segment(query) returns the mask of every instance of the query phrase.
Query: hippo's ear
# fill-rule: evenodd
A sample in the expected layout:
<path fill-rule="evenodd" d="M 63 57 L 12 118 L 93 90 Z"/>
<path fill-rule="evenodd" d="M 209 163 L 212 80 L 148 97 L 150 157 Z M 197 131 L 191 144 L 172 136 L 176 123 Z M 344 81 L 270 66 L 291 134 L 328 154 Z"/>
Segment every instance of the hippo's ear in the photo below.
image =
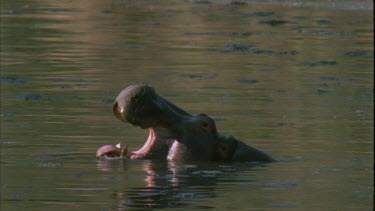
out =
<path fill-rule="evenodd" d="M 231 160 L 232 158 L 237 145 L 237 140 L 231 136 L 229 137 L 224 136 L 220 136 L 219 138 L 219 142 L 216 149 L 217 155 L 219 160 L 226 161 Z"/>

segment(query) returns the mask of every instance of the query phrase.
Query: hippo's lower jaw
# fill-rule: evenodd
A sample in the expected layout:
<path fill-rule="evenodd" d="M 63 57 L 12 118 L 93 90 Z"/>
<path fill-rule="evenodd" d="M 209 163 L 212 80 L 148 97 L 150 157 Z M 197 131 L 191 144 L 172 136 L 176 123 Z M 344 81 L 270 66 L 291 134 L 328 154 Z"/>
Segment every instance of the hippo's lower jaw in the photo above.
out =
<path fill-rule="evenodd" d="M 193 116 L 184 111 L 166 100 L 155 93 L 154 89 L 144 84 L 133 84 L 122 91 L 117 97 L 113 107 L 113 111 L 116 117 L 122 121 L 127 122 L 145 129 L 149 129 L 149 137 L 143 146 L 139 150 L 128 152 L 127 157 L 133 159 L 164 159 L 174 161 L 196 160 L 205 161 L 239 161 L 262 162 L 269 162 L 276 161 L 272 157 L 259 150 L 249 146 L 238 140 L 232 137 L 221 136 L 217 131 L 214 120 L 204 114 Z"/>
<path fill-rule="evenodd" d="M 127 151 L 128 153 L 128 145 L 126 145 L 123 147 L 121 147 L 120 143 L 115 146 L 111 145 L 105 145 L 99 148 L 97 151 L 96 155 L 97 159 L 103 158 L 107 160 L 112 160 L 123 159 L 128 158 Z"/>

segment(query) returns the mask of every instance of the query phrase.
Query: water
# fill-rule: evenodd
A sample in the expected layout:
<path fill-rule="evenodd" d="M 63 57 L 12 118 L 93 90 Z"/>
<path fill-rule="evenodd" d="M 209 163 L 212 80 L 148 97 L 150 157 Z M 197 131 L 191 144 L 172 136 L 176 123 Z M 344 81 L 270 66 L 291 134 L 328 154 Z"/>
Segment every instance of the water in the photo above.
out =
<path fill-rule="evenodd" d="M 373 1 L 365 1 L 129 1 L 125 0 L 103 1 L 2 1 L 1 7 L 1 210 L 206 210 L 372 210 L 374 173 L 373 112 Z M 118 121 L 112 114 L 111 105 L 115 97 L 123 88 L 137 81 L 147 82 L 164 97 L 190 113 L 205 113 L 214 118 L 220 133 L 233 136 L 278 158 L 281 162 L 269 164 L 231 163 L 203 163 L 191 162 L 182 164 L 146 160 L 99 162 L 94 158 L 97 148 L 105 144 L 127 143 L 132 150 L 140 147 L 146 139 L 148 132 Z"/>

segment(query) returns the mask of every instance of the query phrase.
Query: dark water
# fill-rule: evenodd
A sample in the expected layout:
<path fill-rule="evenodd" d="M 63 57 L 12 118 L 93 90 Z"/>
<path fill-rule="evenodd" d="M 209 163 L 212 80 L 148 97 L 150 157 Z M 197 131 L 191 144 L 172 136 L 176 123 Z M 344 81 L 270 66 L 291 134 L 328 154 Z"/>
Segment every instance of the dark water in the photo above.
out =
<path fill-rule="evenodd" d="M 373 1 L 165 1 L 131 1 L 125 0 L 103 1 L 23 1 L 1 0 L 1 189 L 1 210 L 159 210 L 373 210 L 374 117 L 373 18 Z M 220 133 L 234 136 L 278 158 L 281 162 L 265 165 L 245 163 L 188 163 L 182 164 L 145 160 L 106 162 L 97 162 L 95 158 L 96 149 L 105 144 L 128 143 L 133 150 L 141 146 L 146 139 L 148 132 L 120 122 L 112 114 L 111 105 L 118 92 L 136 81 L 146 82 L 153 86 L 162 96 L 191 113 L 205 113 L 214 118 Z"/>

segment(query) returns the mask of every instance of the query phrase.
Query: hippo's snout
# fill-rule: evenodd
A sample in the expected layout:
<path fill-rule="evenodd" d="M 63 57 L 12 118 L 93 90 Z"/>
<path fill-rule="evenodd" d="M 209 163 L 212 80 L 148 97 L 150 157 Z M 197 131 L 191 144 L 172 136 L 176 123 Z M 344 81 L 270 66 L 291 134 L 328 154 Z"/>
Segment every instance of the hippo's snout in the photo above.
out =
<path fill-rule="evenodd" d="M 113 111 L 116 117 L 120 120 L 124 122 L 128 122 L 132 124 L 137 125 L 143 128 L 148 128 L 155 124 L 156 116 L 162 112 L 162 108 L 160 108 L 159 100 L 153 88 L 141 83 L 137 83 L 130 86 L 123 90 L 117 97 L 114 103 L 113 107 Z"/>

